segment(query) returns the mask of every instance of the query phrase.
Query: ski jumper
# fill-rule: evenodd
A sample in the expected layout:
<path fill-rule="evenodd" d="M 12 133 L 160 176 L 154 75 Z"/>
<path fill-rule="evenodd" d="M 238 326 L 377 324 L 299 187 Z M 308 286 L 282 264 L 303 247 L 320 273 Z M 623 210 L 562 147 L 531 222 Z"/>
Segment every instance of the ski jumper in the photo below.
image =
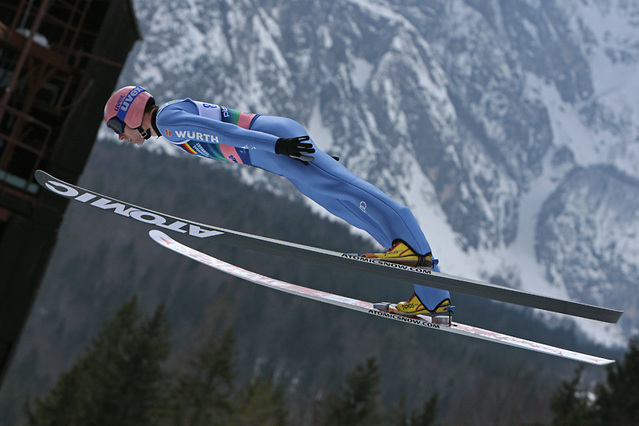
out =
<path fill-rule="evenodd" d="M 314 161 L 306 165 L 300 161 L 275 153 L 274 146 L 278 138 L 290 138 L 308 135 L 307 131 L 297 122 L 288 118 L 245 113 L 213 104 L 194 101 L 189 98 L 170 102 L 162 106 L 155 116 L 154 124 L 158 132 L 175 145 L 189 153 L 201 157 L 237 163 L 257 167 L 287 178 L 298 190 L 333 214 L 341 218 L 350 224 L 366 231 L 385 248 L 390 247 L 395 239 L 401 239 L 421 255 L 432 251 L 411 210 L 393 200 L 372 184 L 358 177 L 330 156 L 319 149 L 312 140 L 307 141 L 315 147 Z M 415 285 L 415 290 L 422 303 L 429 309 L 433 309 L 443 300 L 450 297 L 448 291 Z"/>

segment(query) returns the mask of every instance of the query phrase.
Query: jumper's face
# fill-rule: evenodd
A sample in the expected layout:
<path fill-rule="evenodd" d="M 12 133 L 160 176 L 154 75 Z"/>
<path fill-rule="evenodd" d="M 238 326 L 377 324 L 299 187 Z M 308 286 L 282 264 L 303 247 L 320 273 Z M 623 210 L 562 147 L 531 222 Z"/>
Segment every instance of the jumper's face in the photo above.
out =
<path fill-rule="evenodd" d="M 145 140 L 137 129 L 133 129 L 127 125 L 126 125 L 123 132 L 119 135 L 119 139 L 128 141 L 134 145 L 141 146 L 145 141 Z"/>

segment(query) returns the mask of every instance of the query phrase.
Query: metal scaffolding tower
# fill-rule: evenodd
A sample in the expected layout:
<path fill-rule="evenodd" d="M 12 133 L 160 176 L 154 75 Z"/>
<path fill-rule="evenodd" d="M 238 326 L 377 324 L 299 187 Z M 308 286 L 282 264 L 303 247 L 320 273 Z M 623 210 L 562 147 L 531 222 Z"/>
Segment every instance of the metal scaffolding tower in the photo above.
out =
<path fill-rule="evenodd" d="M 41 168 L 73 182 L 77 181 L 89 156 L 100 124 L 104 102 L 116 84 L 127 56 L 134 44 L 141 36 L 130 0 L 0 0 L 0 383 L 5 375 L 57 238 L 57 234 L 67 203 L 40 190 L 33 178 L 36 169 Z"/>

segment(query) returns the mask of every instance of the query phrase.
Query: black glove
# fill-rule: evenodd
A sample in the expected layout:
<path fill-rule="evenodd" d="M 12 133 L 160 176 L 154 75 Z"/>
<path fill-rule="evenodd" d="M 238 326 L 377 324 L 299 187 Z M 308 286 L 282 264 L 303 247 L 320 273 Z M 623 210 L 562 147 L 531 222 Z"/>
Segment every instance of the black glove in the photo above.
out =
<path fill-rule="evenodd" d="M 300 136 L 302 137 L 288 138 L 281 138 L 276 141 L 275 148 L 275 153 L 288 156 L 289 157 L 302 162 L 306 165 L 315 160 L 313 157 L 305 154 L 312 154 L 316 151 L 311 143 L 303 143 L 311 138 L 308 136 Z"/>

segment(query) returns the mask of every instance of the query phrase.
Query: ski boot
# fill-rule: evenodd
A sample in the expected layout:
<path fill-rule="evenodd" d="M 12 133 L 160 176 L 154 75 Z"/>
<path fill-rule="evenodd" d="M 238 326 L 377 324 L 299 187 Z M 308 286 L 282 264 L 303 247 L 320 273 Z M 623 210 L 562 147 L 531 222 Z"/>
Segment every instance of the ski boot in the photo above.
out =
<path fill-rule="evenodd" d="M 450 299 L 447 298 L 443 300 L 432 310 L 429 309 L 424 306 L 418 296 L 414 293 L 412 297 L 407 301 L 405 301 L 394 304 L 387 302 L 383 302 L 374 304 L 374 308 L 384 311 L 412 317 L 420 315 L 425 315 L 431 317 L 433 324 L 451 325 L 452 321 L 452 314 L 455 308 L 451 303 Z"/>
<path fill-rule="evenodd" d="M 383 253 L 367 253 L 362 256 L 373 259 L 378 259 L 393 263 L 400 264 L 412 267 L 433 268 L 436 262 L 434 261 L 430 252 L 424 255 L 417 254 L 409 245 L 400 240 L 395 240 L 392 247 Z"/>

